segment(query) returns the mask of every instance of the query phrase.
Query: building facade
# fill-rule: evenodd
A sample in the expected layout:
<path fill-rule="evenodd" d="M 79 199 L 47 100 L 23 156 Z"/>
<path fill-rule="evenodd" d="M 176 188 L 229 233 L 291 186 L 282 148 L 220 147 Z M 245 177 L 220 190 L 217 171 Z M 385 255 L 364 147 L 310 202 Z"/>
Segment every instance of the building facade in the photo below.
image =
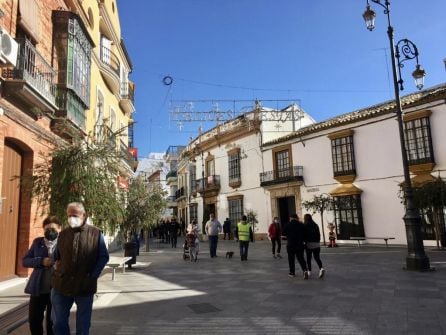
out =
<path fill-rule="evenodd" d="M 313 119 L 297 106 L 293 105 L 279 111 L 257 106 L 251 111 L 216 127 L 200 135 L 188 145 L 183 152 L 178 173 L 178 186 L 181 194 L 177 199 L 179 211 L 188 225 L 195 218 L 203 227 L 211 212 L 222 222 L 228 217 L 231 221 L 233 230 L 244 213 L 253 213 L 257 221 L 254 225 L 254 230 L 257 238 L 264 238 L 269 224 L 272 220 L 269 199 L 266 190 L 260 187 L 260 173 L 264 171 L 264 165 L 261 147 L 265 140 L 269 141 L 282 135 L 291 133 L 298 128 L 314 123 Z M 286 117 L 286 113 L 290 116 L 290 110 L 293 117 Z M 290 169 L 287 173 L 294 173 Z"/>
<path fill-rule="evenodd" d="M 299 179 L 292 182 L 282 182 L 278 180 L 274 185 L 262 183 L 269 192 L 272 215 L 282 216 L 284 198 L 292 197 L 302 200 L 296 206 L 296 211 L 300 217 L 307 212 L 302 206 L 303 201 L 311 201 L 315 196 L 330 195 L 334 201 L 333 209 L 325 212 L 324 217 L 325 226 L 328 222 L 335 224 L 338 241 L 348 241 L 352 237 L 395 237 L 395 243 L 406 244 L 406 234 L 403 220 L 404 210 L 400 192 L 403 179 L 402 159 L 398 128 L 395 113 L 395 103 L 391 101 L 339 116 L 301 129 L 288 136 L 264 144 L 262 148 L 264 159 L 265 170 L 272 170 L 274 176 L 280 176 L 285 150 L 289 165 L 296 165 L 303 172 Z M 444 179 L 446 175 L 446 143 L 443 132 L 446 121 L 446 86 L 442 85 L 406 96 L 402 100 L 404 112 L 403 116 L 407 150 L 413 186 L 418 187 L 439 177 Z M 435 245 L 435 232 L 434 221 L 429 213 L 422 213 L 422 233 L 426 245 Z M 446 203 L 439 211 L 438 218 L 440 234 L 445 232 Z M 315 214 L 314 218 L 320 225 L 321 219 L 319 214 Z M 382 239 L 367 241 L 374 243 L 385 243 Z M 319 228 L 328 236 L 327 226 Z"/>
<path fill-rule="evenodd" d="M 92 141 L 97 140 L 97 129 L 123 130 L 115 139 L 115 147 L 122 152 L 121 176 L 117 176 L 117 187 L 129 184 L 124 182 L 136 167 L 136 149 L 133 144 L 132 114 L 134 110 L 133 96 L 134 86 L 127 78 L 132 67 L 121 37 L 116 1 L 32 0 L 4 0 L 0 5 L 0 150 L 0 281 L 15 276 L 26 276 L 29 271 L 21 267 L 20 261 L 34 238 L 42 234 L 42 218 L 36 202 L 24 191 L 19 182 L 20 178 L 32 175 L 35 168 L 57 146 L 66 144 L 73 132 L 82 137 L 88 137 Z M 100 48 L 109 46 L 102 35 L 113 41 L 112 49 Z M 98 98 L 100 91 L 104 99 Z"/>

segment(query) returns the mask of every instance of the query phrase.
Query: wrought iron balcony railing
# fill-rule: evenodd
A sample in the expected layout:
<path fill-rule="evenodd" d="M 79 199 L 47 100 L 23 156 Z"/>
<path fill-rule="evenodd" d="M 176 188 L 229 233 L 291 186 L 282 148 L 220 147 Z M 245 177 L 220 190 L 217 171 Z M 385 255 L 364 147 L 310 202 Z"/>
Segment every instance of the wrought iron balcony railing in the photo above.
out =
<path fill-rule="evenodd" d="M 212 175 L 208 176 L 203 179 L 197 179 L 196 184 L 197 192 L 202 193 L 209 191 L 218 190 L 220 189 L 220 176 L 218 175 Z"/>
<path fill-rule="evenodd" d="M 176 199 L 178 199 L 186 195 L 186 191 L 185 193 L 186 189 L 183 187 L 179 188 L 175 193 Z"/>
<path fill-rule="evenodd" d="M 303 166 L 294 166 L 286 169 L 284 169 L 264 172 L 260 173 L 260 185 L 263 186 L 271 185 L 285 182 L 294 181 L 303 181 Z"/>
<path fill-rule="evenodd" d="M 118 57 L 107 47 L 103 45 L 101 45 L 100 52 L 100 58 L 103 64 L 107 66 L 109 68 L 115 73 L 118 78 L 120 77 L 120 63 Z"/>
<path fill-rule="evenodd" d="M 57 73 L 32 44 L 29 40 L 18 38 L 17 41 L 19 45 L 17 64 L 15 68 L 4 69 L 3 76 L 6 79 L 23 80 L 44 98 L 53 105 L 56 105 L 56 87 Z"/>

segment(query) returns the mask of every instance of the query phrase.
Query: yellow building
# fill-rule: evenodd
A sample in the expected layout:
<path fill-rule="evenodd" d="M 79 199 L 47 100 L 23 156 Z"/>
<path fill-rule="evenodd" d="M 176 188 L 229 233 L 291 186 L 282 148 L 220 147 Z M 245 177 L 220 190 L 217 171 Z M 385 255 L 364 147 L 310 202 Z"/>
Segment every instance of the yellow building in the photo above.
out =
<path fill-rule="evenodd" d="M 89 108 L 86 112 L 85 123 L 85 132 L 93 142 L 101 140 L 105 134 L 118 133 L 116 140 L 116 147 L 122 154 L 122 177 L 126 178 L 136 170 L 137 162 L 137 151 L 133 143 L 133 122 L 132 115 L 135 110 L 134 103 L 134 84 L 128 78 L 133 68 L 123 40 L 121 36 L 121 28 L 116 0 L 86 0 L 82 1 L 66 0 L 71 3 L 71 8 L 76 8 L 77 13 L 85 25 L 89 36 L 93 42 L 91 54 L 90 101 Z M 126 182 L 122 179 L 119 187 L 125 187 Z"/>

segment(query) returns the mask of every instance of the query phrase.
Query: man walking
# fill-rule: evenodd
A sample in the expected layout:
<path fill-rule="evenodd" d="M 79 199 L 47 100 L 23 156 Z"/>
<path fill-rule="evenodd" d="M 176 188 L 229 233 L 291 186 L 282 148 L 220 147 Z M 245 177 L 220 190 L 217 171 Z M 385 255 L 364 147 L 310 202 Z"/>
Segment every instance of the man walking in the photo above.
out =
<path fill-rule="evenodd" d="M 235 235 L 236 233 L 236 237 L 239 241 L 240 251 L 241 261 L 247 261 L 249 244 L 250 240 L 252 243 L 253 239 L 253 232 L 250 224 L 248 224 L 246 215 L 243 215 L 242 219 L 243 220 L 237 224 Z"/>
<path fill-rule="evenodd" d="M 308 272 L 307 265 L 304 258 L 305 227 L 302 222 L 298 221 L 298 218 L 296 214 L 292 214 L 290 217 L 290 221 L 285 225 L 283 233 L 287 238 L 287 248 L 289 267 L 289 276 L 294 278 L 295 274 L 295 258 L 297 258 L 303 272 L 303 278 L 308 280 Z"/>
<path fill-rule="evenodd" d="M 176 219 L 176 217 L 172 217 L 172 218 L 169 224 L 169 231 L 171 238 L 171 246 L 172 248 L 176 248 L 177 246 L 177 242 L 178 232 L 180 228 L 180 227 Z"/>
<path fill-rule="evenodd" d="M 67 205 L 67 216 L 70 227 L 65 229 L 59 234 L 57 246 L 53 256 L 55 261 L 51 297 L 53 307 L 52 312 L 53 328 L 55 335 L 63 335 L 70 334 L 69 323 L 70 310 L 74 302 L 77 306 L 76 319 L 76 334 L 88 335 L 91 323 L 93 297 L 97 290 L 98 277 L 108 261 L 109 257 L 103 236 L 98 228 L 86 224 L 86 212 L 82 203 L 74 202 Z"/>
<path fill-rule="evenodd" d="M 211 212 L 210 217 L 205 226 L 205 231 L 208 236 L 209 241 L 210 255 L 211 258 L 217 257 L 216 251 L 217 249 L 218 239 L 218 235 L 222 230 L 222 226 L 220 222 L 216 219 L 213 213 L 212 214 Z"/>

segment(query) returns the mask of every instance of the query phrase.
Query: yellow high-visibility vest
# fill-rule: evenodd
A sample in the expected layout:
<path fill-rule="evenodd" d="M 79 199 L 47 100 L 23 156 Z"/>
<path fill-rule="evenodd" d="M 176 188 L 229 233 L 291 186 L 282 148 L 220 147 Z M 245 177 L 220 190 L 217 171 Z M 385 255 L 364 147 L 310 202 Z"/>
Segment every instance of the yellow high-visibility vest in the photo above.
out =
<path fill-rule="evenodd" d="M 240 241 L 249 241 L 250 239 L 250 225 L 247 223 L 245 224 L 241 222 L 239 222 L 238 225 L 238 237 Z"/>

